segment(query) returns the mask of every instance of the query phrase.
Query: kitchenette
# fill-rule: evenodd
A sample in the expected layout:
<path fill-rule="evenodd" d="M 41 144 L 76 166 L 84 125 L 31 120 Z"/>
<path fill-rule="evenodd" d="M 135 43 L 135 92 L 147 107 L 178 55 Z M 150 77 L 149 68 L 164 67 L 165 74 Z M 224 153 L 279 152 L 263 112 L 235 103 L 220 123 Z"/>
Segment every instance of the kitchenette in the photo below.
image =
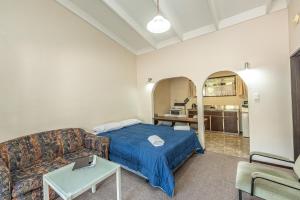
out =
<path fill-rule="evenodd" d="M 205 105 L 204 108 L 204 119 L 205 131 L 214 132 L 225 132 L 223 133 L 242 135 L 245 137 L 249 137 L 249 118 L 247 101 L 246 101 L 241 105 Z"/>
<path fill-rule="evenodd" d="M 213 74 L 208 77 L 203 88 L 203 110 L 204 116 L 205 138 L 205 142 L 207 150 L 208 151 L 230 155 L 245 157 L 249 155 L 250 147 L 249 121 L 248 104 L 248 95 L 247 86 L 239 75 L 229 71 L 221 71 Z"/>
<path fill-rule="evenodd" d="M 209 77 L 205 83 L 203 90 L 204 114 L 204 118 L 205 130 L 207 133 L 216 132 L 221 132 L 227 134 L 232 134 L 241 135 L 245 137 L 249 137 L 249 123 L 247 89 L 245 84 L 240 77 L 233 73 L 229 72 L 220 72 L 216 73 Z"/>

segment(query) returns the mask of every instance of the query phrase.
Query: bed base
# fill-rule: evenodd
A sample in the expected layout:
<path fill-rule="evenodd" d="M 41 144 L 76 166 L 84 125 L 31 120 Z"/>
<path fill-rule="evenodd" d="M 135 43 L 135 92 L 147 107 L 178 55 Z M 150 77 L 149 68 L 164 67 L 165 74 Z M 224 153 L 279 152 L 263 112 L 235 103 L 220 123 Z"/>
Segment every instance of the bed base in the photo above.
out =
<path fill-rule="evenodd" d="M 126 170 L 131 172 L 140 177 L 146 180 L 147 182 L 148 178 L 138 171 L 134 170 L 131 169 L 126 166 L 125 166 L 121 164 L 120 165 L 121 167 Z M 174 172 L 176 172 L 189 158 L 193 156 L 194 153 L 195 155 L 195 151 L 194 151 L 188 155 L 173 171 Z"/>

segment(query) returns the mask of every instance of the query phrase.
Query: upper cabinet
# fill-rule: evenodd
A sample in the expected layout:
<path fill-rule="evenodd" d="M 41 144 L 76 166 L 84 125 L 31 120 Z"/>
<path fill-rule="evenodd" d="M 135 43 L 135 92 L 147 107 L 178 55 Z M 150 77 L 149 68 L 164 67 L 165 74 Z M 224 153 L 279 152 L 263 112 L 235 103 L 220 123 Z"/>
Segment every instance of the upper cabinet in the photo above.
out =
<path fill-rule="evenodd" d="M 228 96 L 236 96 L 237 94 L 236 76 L 222 76 L 224 77 L 209 78 L 205 83 L 203 90 L 203 96 L 205 97 L 209 97 Z"/>

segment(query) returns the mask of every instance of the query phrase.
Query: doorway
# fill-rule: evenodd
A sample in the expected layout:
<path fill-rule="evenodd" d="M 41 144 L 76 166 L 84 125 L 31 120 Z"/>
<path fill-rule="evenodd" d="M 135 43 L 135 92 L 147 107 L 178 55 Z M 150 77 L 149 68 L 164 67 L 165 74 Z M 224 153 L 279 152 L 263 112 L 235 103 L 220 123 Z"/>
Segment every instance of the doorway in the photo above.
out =
<path fill-rule="evenodd" d="M 296 160 L 297 158 L 300 154 L 300 122 L 299 124 L 300 118 L 300 93 L 299 89 L 300 85 L 300 50 L 294 54 L 291 58 L 291 79 L 292 97 L 293 125 L 293 130 L 294 150 L 294 159 Z"/>
<path fill-rule="evenodd" d="M 245 83 L 238 74 L 230 71 L 220 71 L 210 75 L 205 82 L 203 88 L 203 104 L 204 116 L 205 140 L 206 150 L 233 156 L 244 157 L 249 157 L 250 141 L 249 127 L 248 96 L 248 90 Z"/>
<path fill-rule="evenodd" d="M 194 129 L 198 129 L 198 124 L 197 115 L 198 117 L 197 105 L 196 86 L 191 80 L 185 77 L 176 77 L 172 78 L 164 79 L 157 83 L 153 93 L 153 101 L 154 117 L 166 117 L 164 118 L 170 117 L 175 121 L 171 123 L 162 121 L 156 122 L 162 125 L 167 125 L 174 126 L 175 123 L 188 125 Z M 183 122 L 177 122 L 181 120 Z"/>

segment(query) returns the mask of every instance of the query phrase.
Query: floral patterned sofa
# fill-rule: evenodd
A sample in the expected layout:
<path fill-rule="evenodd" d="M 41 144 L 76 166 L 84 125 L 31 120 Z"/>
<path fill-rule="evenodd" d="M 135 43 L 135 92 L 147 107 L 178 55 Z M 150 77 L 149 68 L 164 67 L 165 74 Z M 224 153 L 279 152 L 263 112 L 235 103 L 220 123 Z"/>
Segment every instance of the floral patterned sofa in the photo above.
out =
<path fill-rule="evenodd" d="M 0 143 L 0 200 L 43 200 L 42 187 L 42 175 L 72 162 L 77 158 L 94 154 L 102 157 L 108 159 L 109 139 L 104 137 L 98 137 L 81 129 L 73 128 L 75 129 L 63 129 L 43 132 L 22 137 L 2 143 Z M 50 199 L 54 199 L 58 196 L 54 192 L 50 190 Z"/>

